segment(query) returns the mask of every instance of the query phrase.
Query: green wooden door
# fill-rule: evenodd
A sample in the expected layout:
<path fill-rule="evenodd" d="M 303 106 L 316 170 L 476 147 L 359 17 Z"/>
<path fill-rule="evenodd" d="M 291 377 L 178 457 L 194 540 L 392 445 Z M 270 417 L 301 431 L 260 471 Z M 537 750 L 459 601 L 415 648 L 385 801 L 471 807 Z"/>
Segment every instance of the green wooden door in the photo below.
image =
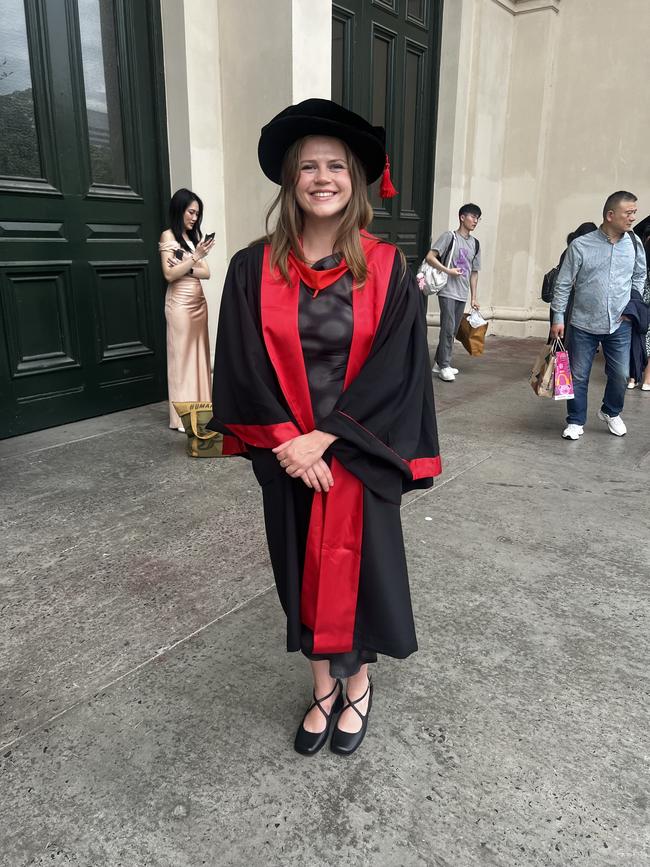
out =
<path fill-rule="evenodd" d="M 0 438 L 163 399 L 166 393 L 163 297 L 157 247 L 168 192 L 164 134 L 159 11 L 151 0 L 0 0 L 0 122 L 0 335 Z"/>
<path fill-rule="evenodd" d="M 391 240 L 403 249 L 410 264 L 418 264 L 428 246 L 431 221 L 436 116 L 442 11 L 443 0 L 338 0 L 333 6 L 332 37 L 332 98 L 387 129 L 387 150 L 390 156 L 392 177 L 399 194 L 395 199 L 382 201 L 378 195 L 379 181 L 371 189 L 371 200 L 376 212 L 371 229 L 377 236 Z"/>

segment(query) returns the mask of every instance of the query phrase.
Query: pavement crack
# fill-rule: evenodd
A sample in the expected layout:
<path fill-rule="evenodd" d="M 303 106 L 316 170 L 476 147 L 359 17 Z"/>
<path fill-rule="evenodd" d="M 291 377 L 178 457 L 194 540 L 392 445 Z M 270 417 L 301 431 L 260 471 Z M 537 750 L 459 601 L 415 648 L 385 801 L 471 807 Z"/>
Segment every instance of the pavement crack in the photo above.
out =
<path fill-rule="evenodd" d="M 405 510 L 424 497 L 429 495 L 446 485 L 490 459 L 492 456 L 492 452 L 486 456 L 465 467 L 454 474 L 434 485 L 417 496 L 411 499 L 406 503 L 401 506 L 401 510 Z"/>
<path fill-rule="evenodd" d="M 88 440 L 110 435 L 131 429 L 133 425 L 127 425 L 108 430 L 95 433 L 58 443 L 53 443 L 21 453 L 17 455 L 10 454 L 0 458 L 0 462 L 10 460 L 22 460 L 32 455 L 52 449 L 60 448 Z"/>
<path fill-rule="evenodd" d="M 151 656 L 109 681 L 98 687 L 93 687 L 67 706 L 37 725 L 22 733 L 18 736 L 0 745 L 0 753 L 16 745 L 37 733 L 79 706 L 84 702 L 110 689 L 148 666 L 166 654 L 189 641 L 220 621 L 237 612 L 275 588 L 275 583 L 261 589 L 251 596 L 171 644 L 162 646 Z"/>

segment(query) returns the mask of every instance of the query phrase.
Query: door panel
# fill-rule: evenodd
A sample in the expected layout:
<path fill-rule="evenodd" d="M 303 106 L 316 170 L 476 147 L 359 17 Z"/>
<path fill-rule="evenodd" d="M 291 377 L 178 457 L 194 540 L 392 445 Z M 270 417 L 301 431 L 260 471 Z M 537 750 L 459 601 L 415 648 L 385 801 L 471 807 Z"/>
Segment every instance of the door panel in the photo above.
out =
<path fill-rule="evenodd" d="M 430 3 L 425 0 L 407 0 L 406 18 L 409 22 L 421 26 L 426 29 L 428 26 L 430 11 Z"/>
<path fill-rule="evenodd" d="M 400 194 L 396 198 L 382 201 L 379 196 L 379 181 L 372 185 L 369 192 L 375 215 L 371 229 L 377 236 L 388 239 L 402 247 L 410 264 L 417 265 L 428 245 L 431 219 L 436 110 L 440 48 L 442 0 L 348 0 L 333 5 L 332 98 L 368 118 L 373 124 L 385 126 L 393 181 Z"/>
<path fill-rule="evenodd" d="M 12 134 L 0 143 L 0 393 L 1 407 L 0 438 L 165 398 L 166 392 L 163 287 L 156 247 L 168 192 L 164 136 L 157 113 L 162 103 L 159 78 L 154 75 L 161 62 L 159 11 L 154 0 L 25 0 L 24 4 L 11 1 L 25 12 L 8 34 L 0 34 L 0 120 L 8 118 L 19 133 L 31 123 L 39 155 L 20 152 L 20 134 Z M 3 79 L 1 59 L 6 54 L 15 71 Z"/>
<path fill-rule="evenodd" d="M 0 176 L 39 178 L 43 175 L 34 101 L 34 91 L 30 65 L 26 18 L 24 8 L 8 0 L 0 0 L 0 20 L 13 22 L 4 34 L 0 65 L 0 80 L 10 98 L 2 101 L 0 111 L 0 123 L 7 132 L 12 146 L 0 149 Z M 9 87 L 15 82 L 21 82 L 21 89 L 10 91 Z"/>
<path fill-rule="evenodd" d="M 79 0 L 79 30 L 85 99 L 86 128 L 92 185 L 127 186 L 125 150 L 124 145 L 116 32 L 112 4 L 106 0 Z"/>
<path fill-rule="evenodd" d="M 373 125 L 384 126 L 387 130 L 392 130 L 393 109 L 394 107 L 395 65 L 398 37 L 397 33 L 372 22 L 370 98 L 372 102 L 370 118 Z M 389 212 L 385 208 L 385 202 L 380 198 L 379 191 L 381 178 L 369 188 L 370 201 L 377 215 L 389 216 Z M 387 141 L 387 149 L 391 152 Z"/>
<path fill-rule="evenodd" d="M 79 348 L 75 321 L 70 262 L 32 263 L 29 267 L 6 268 L 6 292 L 2 294 L 6 319 L 14 324 L 7 345 L 11 374 L 15 378 L 56 371 L 79 366 Z"/>
<path fill-rule="evenodd" d="M 372 6 L 378 7 L 380 9 L 386 10 L 396 15 L 398 14 L 398 6 L 399 0 L 372 0 Z"/>
<path fill-rule="evenodd" d="M 339 104 L 348 106 L 352 104 L 352 87 L 351 58 L 354 28 L 354 13 L 334 5 L 333 9 L 332 28 L 332 84 L 331 89 L 332 99 Z"/>
<path fill-rule="evenodd" d="M 420 145 L 424 146 L 422 123 L 424 80 L 424 72 L 427 52 L 426 47 L 407 40 L 405 44 L 403 77 L 404 87 L 402 100 L 403 108 L 401 155 L 400 196 L 399 200 L 400 216 L 406 218 L 417 218 L 421 203 L 419 193 L 422 180 L 420 171 L 422 152 Z"/>
<path fill-rule="evenodd" d="M 98 361 L 102 363 L 118 358 L 122 361 L 139 356 L 153 354 L 149 325 L 147 278 L 147 261 L 126 263 L 90 262 L 94 272 L 98 314 Z"/>

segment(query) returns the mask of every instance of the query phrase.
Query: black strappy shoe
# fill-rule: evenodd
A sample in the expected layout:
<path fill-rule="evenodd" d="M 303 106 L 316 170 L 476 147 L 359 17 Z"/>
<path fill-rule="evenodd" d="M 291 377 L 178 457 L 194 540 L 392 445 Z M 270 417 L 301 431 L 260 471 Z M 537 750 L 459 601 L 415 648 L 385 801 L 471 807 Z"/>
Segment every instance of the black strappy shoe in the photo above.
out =
<path fill-rule="evenodd" d="M 341 680 L 337 679 L 334 687 L 330 693 L 319 699 L 313 691 L 313 701 L 306 712 L 296 734 L 294 745 L 295 750 L 300 754 L 309 756 L 314 755 L 322 748 L 328 739 L 334 715 L 339 713 L 343 704 Z M 304 719 L 314 707 L 318 707 L 326 720 L 326 725 L 324 731 L 317 733 L 308 732 L 304 727 Z M 339 693 L 328 715 L 320 703 L 331 697 L 338 687 Z"/>
<path fill-rule="evenodd" d="M 355 711 L 362 721 L 361 729 L 357 732 L 351 733 L 341 730 L 338 726 L 334 728 L 330 745 L 331 752 L 341 755 L 351 755 L 361 744 L 366 734 L 368 719 L 372 705 L 373 689 L 372 679 L 368 676 L 368 687 L 361 697 L 355 700 L 350 700 L 346 695 L 346 701 L 342 709 L 343 712 L 347 707 L 351 707 Z M 368 708 L 364 716 L 355 705 L 359 704 L 369 692 Z"/>

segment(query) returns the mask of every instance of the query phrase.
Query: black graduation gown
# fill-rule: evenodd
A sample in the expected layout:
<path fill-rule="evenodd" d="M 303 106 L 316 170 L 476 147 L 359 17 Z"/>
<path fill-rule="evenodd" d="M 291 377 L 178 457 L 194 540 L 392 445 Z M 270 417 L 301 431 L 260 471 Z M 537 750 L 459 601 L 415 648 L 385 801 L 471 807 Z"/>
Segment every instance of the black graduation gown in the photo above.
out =
<path fill-rule="evenodd" d="M 268 248 L 261 244 L 239 251 L 231 261 L 222 297 L 214 370 L 212 428 L 227 435 L 226 451 L 248 453 L 263 494 L 266 531 L 277 590 L 287 618 L 287 649 L 328 656 L 356 651 L 377 652 L 403 659 L 417 649 L 399 512 L 402 492 L 430 486 L 440 467 L 423 298 L 410 272 L 403 273 L 397 249 L 364 234 L 363 241 L 370 268 L 366 286 L 353 290 L 354 328 L 345 387 L 330 414 L 318 420 L 318 427 L 339 437 L 325 453 L 336 481 L 330 494 L 317 494 L 282 470 L 271 448 L 314 427 L 303 354 L 298 333 L 299 277 L 289 285 L 268 264 Z"/>

